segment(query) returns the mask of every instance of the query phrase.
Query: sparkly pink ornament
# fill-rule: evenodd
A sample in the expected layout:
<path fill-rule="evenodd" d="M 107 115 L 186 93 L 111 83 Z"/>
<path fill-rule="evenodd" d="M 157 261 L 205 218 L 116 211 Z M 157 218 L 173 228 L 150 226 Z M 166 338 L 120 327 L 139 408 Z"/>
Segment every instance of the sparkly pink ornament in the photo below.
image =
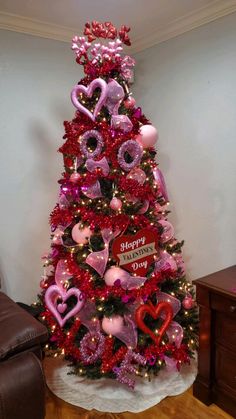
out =
<path fill-rule="evenodd" d="M 117 211 L 121 210 L 122 206 L 122 201 L 119 199 L 115 197 L 113 197 L 110 202 L 110 208 L 116 211 Z"/>
<path fill-rule="evenodd" d="M 163 228 L 164 229 L 161 235 L 161 241 L 164 243 L 168 241 L 173 238 L 174 234 L 174 229 L 171 223 L 165 220 L 159 220 L 158 222 Z"/>
<path fill-rule="evenodd" d="M 116 281 L 120 279 L 121 283 L 126 280 L 130 276 L 127 271 L 124 270 L 119 267 L 115 266 L 111 266 L 106 272 L 104 276 L 104 278 L 106 285 L 111 286 L 113 286 Z"/>
<path fill-rule="evenodd" d="M 95 330 L 93 331 L 89 331 L 83 338 L 80 343 L 80 347 L 81 357 L 84 363 L 88 365 L 88 364 L 92 364 L 98 359 L 101 357 L 104 351 L 105 343 L 105 338 L 99 330 Z"/>
<path fill-rule="evenodd" d="M 109 335 L 115 335 L 118 333 L 120 333 L 123 327 L 124 323 L 123 317 L 118 315 L 114 315 L 116 316 L 108 317 L 104 317 L 102 321 L 102 329 Z"/>
<path fill-rule="evenodd" d="M 136 103 L 135 99 L 132 97 L 127 97 L 129 98 L 124 101 L 124 105 L 126 109 L 130 109 L 134 108 L 134 107 Z"/>
<path fill-rule="evenodd" d="M 150 125 L 142 125 L 140 129 L 140 136 L 139 134 L 136 138 L 137 142 L 143 146 L 143 148 L 147 148 L 152 147 L 154 146 L 158 138 L 158 134 L 156 129 L 154 126 Z"/>
<path fill-rule="evenodd" d="M 80 178 L 80 174 L 76 172 L 75 172 L 73 173 L 72 173 L 70 177 L 70 181 L 73 183 L 76 183 Z"/>
<path fill-rule="evenodd" d="M 75 242 L 79 244 L 84 244 L 88 243 L 88 241 L 92 234 L 92 232 L 89 227 L 87 227 L 81 228 L 81 223 L 76 223 L 72 230 L 72 237 Z"/>
<path fill-rule="evenodd" d="M 183 305 L 184 309 L 188 310 L 193 308 L 194 304 L 194 301 L 191 295 L 187 295 L 182 302 L 182 307 Z"/>
<path fill-rule="evenodd" d="M 127 179 L 132 179 L 138 182 L 139 184 L 143 185 L 146 179 L 146 175 L 144 171 L 141 169 L 139 168 L 135 168 L 131 170 L 127 176 Z"/>
<path fill-rule="evenodd" d="M 135 386 L 135 380 L 131 378 L 130 379 L 130 375 L 134 375 L 135 377 L 136 369 L 134 365 L 134 362 L 143 366 L 146 365 L 146 359 L 138 353 L 134 353 L 133 351 L 129 349 L 126 354 L 124 359 L 121 364 L 120 367 L 115 367 L 114 366 L 113 371 L 116 375 L 116 379 L 121 383 L 126 385 L 133 390 Z"/>

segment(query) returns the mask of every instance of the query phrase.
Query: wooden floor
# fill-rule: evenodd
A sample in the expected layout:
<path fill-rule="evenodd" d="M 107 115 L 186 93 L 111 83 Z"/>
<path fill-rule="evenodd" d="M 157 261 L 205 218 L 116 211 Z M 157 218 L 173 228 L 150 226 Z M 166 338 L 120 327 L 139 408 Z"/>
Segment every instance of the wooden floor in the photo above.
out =
<path fill-rule="evenodd" d="M 177 419 L 223 419 L 231 419 L 233 418 L 216 406 L 212 405 L 208 407 L 203 404 L 192 396 L 192 388 L 187 391 L 179 396 L 172 397 L 168 397 L 154 407 L 149 409 L 142 413 L 128 413 L 128 412 L 116 414 L 98 412 L 93 410 L 89 411 L 71 405 L 59 399 L 49 391 L 47 392 L 46 415 L 46 419 L 93 419 L 102 418 L 106 419 L 110 418 L 131 419 L 168 419 L 172 418 Z"/>

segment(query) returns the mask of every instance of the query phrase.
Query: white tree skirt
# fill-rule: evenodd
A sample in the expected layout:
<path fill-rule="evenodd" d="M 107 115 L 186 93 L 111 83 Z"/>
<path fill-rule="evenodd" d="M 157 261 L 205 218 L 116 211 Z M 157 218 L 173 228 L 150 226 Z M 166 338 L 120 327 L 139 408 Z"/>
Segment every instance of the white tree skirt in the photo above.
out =
<path fill-rule="evenodd" d="M 146 379 L 139 377 L 136 378 L 136 383 L 134 391 L 112 379 L 89 380 L 86 378 L 67 374 L 72 370 L 68 367 L 68 363 L 61 358 L 45 358 L 44 363 L 47 385 L 54 394 L 65 401 L 73 405 L 81 407 L 88 410 L 95 409 L 99 411 L 106 412 L 117 413 L 126 411 L 133 412 L 141 412 L 153 406 L 158 403 L 167 396 L 175 396 L 185 391 L 191 386 L 195 379 L 197 372 L 197 362 L 192 360 L 190 366 L 183 366 L 180 372 L 168 372 L 164 370 L 159 373 L 158 377 L 154 378 L 150 382 Z"/>

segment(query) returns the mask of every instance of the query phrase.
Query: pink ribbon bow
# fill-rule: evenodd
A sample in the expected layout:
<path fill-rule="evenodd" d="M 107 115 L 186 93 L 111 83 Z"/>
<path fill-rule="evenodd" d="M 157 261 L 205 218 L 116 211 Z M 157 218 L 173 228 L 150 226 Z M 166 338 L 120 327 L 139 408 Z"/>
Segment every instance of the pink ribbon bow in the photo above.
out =
<path fill-rule="evenodd" d="M 108 162 L 105 156 L 100 160 L 96 161 L 91 158 L 87 159 L 85 164 L 88 171 L 93 172 L 98 168 L 101 168 L 102 172 L 104 176 L 107 176 L 110 170 Z"/>

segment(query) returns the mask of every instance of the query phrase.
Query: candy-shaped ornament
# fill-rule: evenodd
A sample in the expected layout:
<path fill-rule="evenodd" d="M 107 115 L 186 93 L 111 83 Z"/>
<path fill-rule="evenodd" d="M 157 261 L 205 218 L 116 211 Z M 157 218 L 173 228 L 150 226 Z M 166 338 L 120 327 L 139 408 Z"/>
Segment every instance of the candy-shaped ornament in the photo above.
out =
<path fill-rule="evenodd" d="M 75 242 L 79 244 L 87 244 L 92 234 L 92 232 L 88 226 L 83 227 L 81 223 L 80 222 L 76 224 L 75 225 L 72 230 L 72 237 Z"/>
<path fill-rule="evenodd" d="M 144 148 L 146 148 L 153 147 L 155 144 L 158 138 L 158 133 L 155 127 L 151 125 L 142 125 L 140 129 L 140 134 L 136 137 L 136 141 Z"/>

